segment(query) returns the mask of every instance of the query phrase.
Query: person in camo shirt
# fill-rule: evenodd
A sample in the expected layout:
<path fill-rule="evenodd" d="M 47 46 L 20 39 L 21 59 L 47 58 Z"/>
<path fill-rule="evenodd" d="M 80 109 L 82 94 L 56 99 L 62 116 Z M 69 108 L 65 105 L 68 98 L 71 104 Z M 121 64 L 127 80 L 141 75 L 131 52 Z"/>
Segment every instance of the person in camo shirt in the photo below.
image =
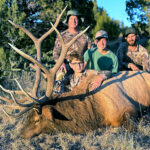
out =
<path fill-rule="evenodd" d="M 83 21 L 83 19 L 77 10 L 71 10 L 67 12 L 67 16 L 65 20 L 62 22 L 67 25 L 68 25 L 68 29 L 61 33 L 63 39 L 65 43 L 67 43 L 79 33 L 79 27 Z M 76 51 L 81 55 L 83 55 L 86 50 L 91 47 L 91 41 L 87 35 L 88 34 L 84 34 L 76 40 L 71 46 L 68 50 L 66 57 L 63 64 L 62 65 L 59 70 L 59 71 L 64 70 L 65 72 L 69 72 L 70 69 L 68 59 L 69 61 L 69 56 L 72 52 Z M 55 42 L 54 48 L 53 51 L 53 58 L 56 63 L 60 55 L 62 48 L 59 39 L 57 38 Z"/>
<path fill-rule="evenodd" d="M 138 70 L 150 71 L 149 60 L 149 56 L 147 51 L 144 47 L 139 44 L 138 43 L 137 38 L 137 34 L 135 29 L 133 28 L 129 28 L 125 31 L 124 35 L 126 42 L 122 42 L 117 51 L 117 55 L 119 63 L 119 69 L 120 71 L 125 70 L 140 71 Z"/>

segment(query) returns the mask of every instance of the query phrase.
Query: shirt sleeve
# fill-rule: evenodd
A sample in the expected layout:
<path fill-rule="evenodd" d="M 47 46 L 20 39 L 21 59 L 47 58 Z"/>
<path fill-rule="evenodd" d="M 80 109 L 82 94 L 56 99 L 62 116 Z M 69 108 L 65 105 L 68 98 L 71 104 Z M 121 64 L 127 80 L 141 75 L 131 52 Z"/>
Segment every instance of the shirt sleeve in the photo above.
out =
<path fill-rule="evenodd" d="M 144 47 L 144 51 L 146 52 L 143 53 L 142 62 L 143 69 L 144 71 L 148 71 L 149 73 L 150 70 L 150 68 L 149 64 L 150 66 L 149 61 L 149 55 L 146 49 Z"/>
<path fill-rule="evenodd" d="M 121 70 L 123 66 L 127 68 L 129 68 L 129 63 L 123 61 L 124 55 L 124 51 L 123 53 L 124 49 L 124 47 L 122 42 L 117 50 L 117 53 L 116 53 L 118 60 L 118 65 L 119 63 L 118 69 Z"/>
<path fill-rule="evenodd" d="M 88 62 L 90 58 L 89 57 L 89 50 L 87 50 L 84 54 L 84 62 Z"/>
<path fill-rule="evenodd" d="M 112 72 L 113 73 L 117 73 L 118 71 L 118 58 L 114 55 L 113 65 Z"/>

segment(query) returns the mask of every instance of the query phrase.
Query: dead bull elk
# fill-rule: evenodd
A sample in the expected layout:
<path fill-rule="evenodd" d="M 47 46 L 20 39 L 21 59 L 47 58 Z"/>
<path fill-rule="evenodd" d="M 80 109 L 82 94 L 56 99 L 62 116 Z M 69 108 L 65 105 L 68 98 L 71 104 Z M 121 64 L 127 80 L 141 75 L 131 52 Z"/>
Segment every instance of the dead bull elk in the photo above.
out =
<path fill-rule="evenodd" d="M 40 80 L 40 74 L 38 71 L 41 69 L 47 76 L 47 85 L 45 93 L 45 96 L 38 98 L 36 97 L 37 87 L 36 90 L 30 94 L 23 89 L 20 84 L 16 81 L 21 91 L 12 91 L 8 90 L 1 86 L 0 86 L 2 90 L 10 94 L 14 103 L 18 106 L 4 105 L 2 106 L 6 108 L 20 109 L 19 113 L 15 115 L 13 114 L 9 114 L 4 111 L 7 115 L 11 115 L 15 117 L 18 117 L 25 113 L 29 111 L 26 122 L 21 132 L 21 136 L 25 138 L 30 138 L 43 132 L 48 133 L 61 131 L 66 132 L 79 133 L 83 133 L 90 130 L 94 130 L 102 126 L 106 125 L 110 125 L 116 127 L 121 125 L 128 121 L 129 118 L 138 116 L 139 111 L 141 114 L 143 109 L 144 110 L 150 107 L 150 74 L 145 72 L 132 72 L 128 71 L 120 72 L 114 76 L 110 79 L 104 82 L 102 86 L 98 89 L 94 91 L 89 92 L 88 89 L 90 81 L 98 77 L 93 71 L 76 87 L 71 91 L 67 93 L 57 94 L 53 94 L 54 80 L 55 75 L 58 69 L 62 63 L 65 57 L 67 50 L 75 40 L 81 36 L 87 29 L 80 33 L 73 39 L 68 43 L 64 43 L 62 38 L 56 27 L 60 19 L 63 12 L 58 17 L 56 22 L 49 31 L 45 34 L 39 39 L 37 39 L 26 29 L 10 21 L 10 23 L 24 31 L 28 35 L 29 35 L 34 42 L 36 46 L 37 50 L 37 56 L 41 52 L 40 45 L 43 39 L 47 37 L 53 30 L 55 30 L 61 42 L 62 46 L 62 51 L 59 59 L 53 68 L 49 70 L 40 62 L 40 56 L 38 61 L 34 59 L 17 48 L 10 44 L 9 45 L 18 53 L 38 66 L 37 70 L 38 74 L 36 74 L 38 81 Z M 32 101 L 27 104 L 21 102 L 15 98 L 15 94 L 24 94 L 27 100 Z M 12 101 L 4 97 L 0 97 L 1 100 L 8 102 Z M 38 87 L 38 84 L 35 86 Z"/>

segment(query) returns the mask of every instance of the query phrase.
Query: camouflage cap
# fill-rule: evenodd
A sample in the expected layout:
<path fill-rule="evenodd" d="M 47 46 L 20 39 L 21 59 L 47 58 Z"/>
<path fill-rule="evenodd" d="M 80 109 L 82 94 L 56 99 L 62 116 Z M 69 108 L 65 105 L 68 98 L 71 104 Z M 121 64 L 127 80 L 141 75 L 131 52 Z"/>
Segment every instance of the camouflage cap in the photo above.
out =
<path fill-rule="evenodd" d="M 124 35 L 126 38 L 129 34 L 134 33 L 132 34 L 137 34 L 135 29 L 133 28 L 127 28 L 124 34 Z"/>
<path fill-rule="evenodd" d="M 108 35 L 106 31 L 102 30 L 101 30 L 97 32 L 95 38 L 96 39 L 104 38 L 108 39 Z"/>
<path fill-rule="evenodd" d="M 81 14 L 76 10 L 69 10 L 67 13 L 66 19 L 62 22 L 66 25 L 68 25 L 68 21 L 69 17 L 73 15 L 76 16 L 81 16 Z M 80 17 L 82 24 L 84 22 L 84 18 Z"/>

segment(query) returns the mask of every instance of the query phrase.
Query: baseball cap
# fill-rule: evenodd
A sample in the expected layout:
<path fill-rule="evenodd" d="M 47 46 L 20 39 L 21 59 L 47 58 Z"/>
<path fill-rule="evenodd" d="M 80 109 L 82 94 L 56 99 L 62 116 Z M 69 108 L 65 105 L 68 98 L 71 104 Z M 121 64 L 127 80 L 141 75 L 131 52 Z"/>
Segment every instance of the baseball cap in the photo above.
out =
<path fill-rule="evenodd" d="M 62 22 L 66 25 L 68 25 L 68 21 L 69 17 L 73 15 L 79 17 L 80 17 L 82 24 L 84 22 L 84 18 L 80 16 L 82 15 L 76 10 L 69 10 L 67 13 L 67 15 L 64 21 Z"/>
<path fill-rule="evenodd" d="M 108 39 L 108 35 L 106 31 L 102 30 L 101 30 L 97 32 L 95 38 L 96 39 L 104 38 Z"/>

